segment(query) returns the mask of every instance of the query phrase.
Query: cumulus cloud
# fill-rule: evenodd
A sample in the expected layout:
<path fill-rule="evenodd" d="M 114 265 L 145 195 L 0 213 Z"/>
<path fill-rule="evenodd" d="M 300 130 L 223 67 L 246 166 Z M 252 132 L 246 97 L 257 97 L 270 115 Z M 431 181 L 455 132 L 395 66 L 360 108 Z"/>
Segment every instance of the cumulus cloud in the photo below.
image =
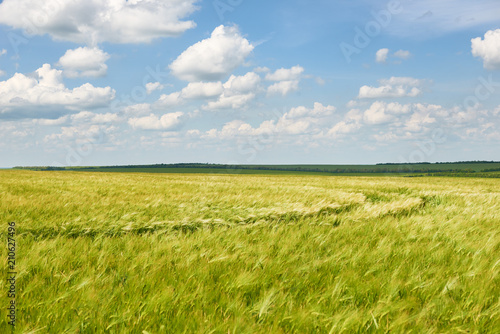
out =
<path fill-rule="evenodd" d="M 159 82 L 150 83 L 152 82 L 148 83 L 147 83 L 145 87 L 148 95 L 157 90 L 161 90 L 165 87 Z"/>
<path fill-rule="evenodd" d="M 270 132 L 278 134 L 292 135 L 307 134 L 317 134 L 321 132 L 322 128 L 336 110 L 335 106 L 328 105 L 326 106 L 320 103 L 316 102 L 311 109 L 305 106 L 300 106 L 292 108 L 281 116 L 277 121 L 273 120 L 270 120 L 262 122 L 255 134 L 266 133 Z"/>
<path fill-rule="evenodd" d="M 226 95 L 224 92 L 217 101 L 213 101 L 209 102 L 206 106 L 203 106 L 203 109 L 211 110 L 222 109 L 240 109 L 246 106 L 249 102 L 255 98 L 255 93 L 242 94 L 232 95 Z"/>
<path fill-rule="evenodd" d="M 82 111 L 76 114 L 70 116 L 73 123 L 96 124 L 106 124 L 115 123 L 120 121 L 120 117 L 116 114 L 112 113 L 95 113 L 87 111 Z"/>
<path fill-rule="evenodd" d="M 380 86 L 378 87 L 366 86 L 362 86 L 359 91 L 358 97 L 359 99 L 374 98 L 386 98 L 409 97 L 414 97 L 420 95 L 422 92 L 422 86 L 424 86 L 426 82 L 425 80 L 411 78 L 409 77 L 392 77 L 389 79 L 383 79 L 379 80 Z"/>
<path fill-rule="evenodd" d="M 279 69 L 272 73 L 268 73 L 265 78 L 266 80 L 273 81 L 290 81 L 299 79 L 301 75 L 304 71 L 304 68 L 298 65 L 289 69 L 283 68 Z"/>
<path fill-rule="evenodd" d="M 286 114 L 287 118 L 294 119 L 292 118 L 309 117 L 324 117 L 332 115 L 335 112 L 336 108 L 330 105 L 326 106 L 318 102 L 315 102 L 313 108 L 308 108 L 304 106 L 301 106 L 293 108 Z"/>
<path fill-rule="evenodd" d="M 181 92 L 173 92 L 175 93 L 166 94 L 162 94 L 156 103 L 156 105 L 163 107 L 169 107 L 178 105 L 183 103 L 183 99 L 181 97 Z"/>
<path fill-rule="evenodd" d="M 236 76 L 232 75 L 223 85 L 223 91 L 217 101 L 212 101 L 203 107 L 203 109 L 211 110 L 222 109 L 240 109 L 245 107 L 250 101 L 254 99 L 259 88 L 261 80 L 260 76 L 253 72 L 249 72 L 242 76 Z"/>
<path fill-rule="evenodd" d="M 267 90 L 268 95 L 280 95 L 285 96 L 294 91 L 298 91 L 300 80 L 304 71 L 304 68 L 298 65 L 288 68 L 281 68 L 271 73 L 266 74 L 265 79 L 269 81 L 277 81 L 268 87 Z"/>
<path fill-rule="evenodd" d="M 281 81 L 274 84 L 268 87 L 268 91 L 267 89 L 269 95 L 275 95 L 280 94 L 283 96 L 287 96 L 290 92 L 297 91 L 299 87 L 299 81 L 297 80 L 293 80 L 289 81 Z"/>
<path fill-rule="evenodd" d="M 37 119 L 33 120 L 34 123 L 45 126 L 57 126 L 62 125 L 68 122 L 69 118 L 67 115 L 56 119 Z"/>
<path fill-rule="evenodd" d="M 206 132 L 202 137 L 224 139 L 232 139 L 244 136 L 249 136 L 270 135 L 274 134 L 279 135 L 297 135 L 305 133 L 310 129 L 311 122 L 304 120 L 292 120 L 281 118 L 277 122 L 274 120 L 263 121 L 258 128 L 254 128 L 249 124 L 243 121 L 239 120 L 230 121 L 223 126 L 221 130 L 213 129 Z"/>
<path fill-rule="evenodd" d="M 493 70 L 496 69 L 500 69 L 500 29 L 495 30 L 491 30 L 485 33 L 484 38 L 478 37 L 471 40 L 472 53 L 474 57 L 478 57 L 482 58 L 484 68 Z"/>
<path fill-rule="evenodd" d="M 223 93 L 223 86 L 221 82 L 190 82 L 186 87 L 182 89 L 180 96 L 185 99 L 196 99 L 209 98 L 213 97 L 218 96 Z"/>
<path fill-rule="evenodd" d="M 48 145 L 52 149 L 55 147 L 63 147 L 73 143 L 70 145 L 79 145 L 81 148 L 94 150 L 98 147 L 104 148 L 104 147 L 107 142 L 111 142 L 116 145 L 118 142 L 116 139 L 116 134 L 119 133 L 119 129 L 116 125 L 102 124 L 79 123 L 79 124 L 72 126 L 65 126 L 60 128 L 61 132 L 48 135 L 44 137 L 43 142 Z M 67 157 L 66 164 L 71 165 L 80 165 L 83 159 L 78 155 L 71 158 Z"/>
<path fill-rule="evenodd" d="M 376 101 L 364 112 L 363 118 L 366 123 L 375 125 L 387 123 L 395 119 L 398 114 L 405 114 L 410 112 L 410 105 L 402 105 L 398 103 L 388 103 Z"/>
<path fill-rule="evenodd" d="M 382 49 L 377 50 L 375 59 L 377 63 L 386 63 L 389 57 L 390 50 L 387 48 L 382 48 Z M 404 60 L 408 59 L 412 56 L 411 55 L 410 51 L 404 50 L 398 50 L 392 54 L 392 57 L 398 58 Z M 395 63 L 399 63 L 402 61 L 398 60 L 400 61 L 395 61 Z"/>
<path fill-rule="evenodd" d="M 211 37 L 201 41 L 191 46 L 169 65 L 173 75 L 183 80 L 194 82 L 199 81 L 214 81 L 219 80 L 225 77 L 242 64 L 255 47 L 246 39 L 242 36 L 236 26 L 227 26 L 221 25 L 212 32 Z"/>
<path fill-rule="evenodd" d="M 236 138 L 242 136 L 250 136 L 269 135 L 273 134 L 280 135 L 294 135 L 315 134 L 319 133 L 326 120 L 335 112 L 336 108 L 330 105 L 326 106 L 320 103 L 315 103 L 312 109 L 304 106 L 293 108 L 276 118 L 264 121 L 256 128 L 245 122 L 240 120 L 236 120 L 226 123 L 221 130 L 213 129 L 206 132 L 202 137 L 210 138 L 229 139 Z"/>
<path fill-rule="evenodd" d="M 154 107 L 159 108 L 175 106 L 182 104 L 189 100 L 210 100 L 202 108 L 206 110 L 227 109 L 238 109 L 246 107 L 248 103 L 256 97 L 257 93 L 263 89 L 260 86 L 261 79 L 259 75 L 253 72 L 249 72 L 244 75 L 240 76 L 231 75 L 229 79 L 224 83 L 220 81 L 212 82 L 191 82 L 180 91 L 161 95 L 158 101 L 154 103 Z"/>
<path fill-rule="evenodd" d="M 414 104 L 412 109 L 414 110 L 413 114 L 410 117 L 405 123 L 405 130 L 412 132 L 417 132 L 422 131 L 425 125 L 431 124 L 436 122 L 436 118 L 432 117 L 431 115 L 439 112 L 443 108 L 438 105 L 425 105 L 420 103 L 418 104 Z"/>
<path fill-rule="evenodd" d="M 352 109 L 345 114 L 342 120 L 338 121 L 332 126 L 325 124 L 326 129 L 324 136 L 322 131 L 321 135 L 327 139 L 335 139 L 335 140 L 343 138 L 349 134 L 356 133 L 363 125 L 363 119 L 364 115 L 362 111 L 358 109 Z"/>
<path fill-rule="evenodd" d="M 66 88 L 62 80 L 62 71 L 54 69 L 48 64 L 44 64 L 41 68 L 37 69 L 33 75 L 29 76 L 19 73 L 14 74 L 10 79 L 0 82 L 0 113 L 29 108 L 48 107 L 59 107 L 70 110 L 80 110 L 86 108 L 104 107 L 115 97 L 115 91 L 109 87 L 102 88 L 94 86 L 88 83 L 76 88 L 70 89 Z"/>
<path fill-rule="evenodd" d="M 151 113 L 149 116 L 138 118 L 133 118 L 129 119 L 128 124 L 132 126 L 134 129 L 151 130 L 171 130 L 177 127 L 182 124 L 183 112 L 175 112 L 162 115 L 161 118 Z"/>
<path fill-rule="evenodd" d="M 108 66 L 104 63 L 111 57 L 106 53 L 98 48 L 80 47 L 73 50 L 67 50 L 65 54 L 60 58 L 57 65 L 62 67 L 64 75 L 71 78 L 82 77 L 102 77 L 106 75 Z"/>
<path fill-rule="evenodd" d="M 328 130 L 327 135 L 328 137 L 337 138 L 342 137 L 340 136 L 344 135 L 355 132 L 361 128 L 361 124 L 359 122 L 355 122 L 351 121 L 351 122 L 343 120 L 337 123 L 331 128 Z"/>
<path fill-rule="evenodd" d="M 35 0 L 4 0 L 0 5 L 0 23 L 16 28 L 23 29 L 30 34 L 41 35 L 50 34 L 54 39 L 92 45 L 103 42 L 120 43 L 148 43 L 156 38 L 178 36 L 197 25 L 193 21 L 183 20 L 197 9 L 196 0 L 149 0 L 145 1 L 135 0 L 74 0 L 70 1 L 46 0 L 42 2 Z"/>
<path fill-rule="evenodd" d="M 249 72 L 242 76 L 236 76 L 232 75 L 224 85 L 225 92 L 229 95 L 235 95 L 235 94 L 248 92 L 256 90 L 261 80 L 260 76 L 253 72 Z"/>
<path fill-rule="evenodd" d="M 385 63 L 388 57 L 389 51 L 389 49 L 385 48 L 381 48 L 383 49 L 379 49 L 376 53 L 376 62 L 381 63 Z"/>
<path fill-rule="evenodd" d="M 160 108 L 176 106 L 185 103 L 186 100 L 203 99 L 212 99 L 222 94 L 224 90 L 223 84 L 219 81 L 217 82 L 192 82 L 190 83 L 180 91 L 167 94 L 162 94 L 158 100 L 154 105 L 156 108 Z"/>

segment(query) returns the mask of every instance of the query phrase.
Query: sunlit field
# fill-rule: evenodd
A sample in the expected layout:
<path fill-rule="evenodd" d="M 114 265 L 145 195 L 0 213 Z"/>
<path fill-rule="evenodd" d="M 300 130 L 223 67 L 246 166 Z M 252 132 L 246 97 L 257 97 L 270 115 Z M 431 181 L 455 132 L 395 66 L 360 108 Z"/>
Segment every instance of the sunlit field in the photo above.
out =
<path fill-rule="evenodd" d="M 273 175 L 232 175 L 63 172 L 0 171 L 0 215 L 6 244 L 8 222 L 17 222 L 17 332 L 62 333 L 399 333 L 499 333 L 500 326 L 500 179 L 421 177 L 417 178 Z M 6 313 L 7 301 L 4 297 L 0 327 L 8 329 Z M 7 268 L 7 249 L 2 247 L 2 267 Z M 1 280 L 2 295 L 6 296 L 7 281 Z"/>

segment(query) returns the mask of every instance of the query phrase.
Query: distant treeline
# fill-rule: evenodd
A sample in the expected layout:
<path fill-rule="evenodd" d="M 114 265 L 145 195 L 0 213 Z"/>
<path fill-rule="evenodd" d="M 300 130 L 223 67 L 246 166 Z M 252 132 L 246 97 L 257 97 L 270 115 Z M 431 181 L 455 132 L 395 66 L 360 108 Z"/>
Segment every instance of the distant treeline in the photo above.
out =
<path fill-rule="evenodd" d="M 438 165 L 447 164 L 480 164 L 495 163 L 499 165 L 500 161 L 481 161 L 477 160 L 475 161 L 467 161 L 447 162 L 438 162 L 434 163 L 428 162 L 423 162 L 409 163 L 411 162 L 405 163 L 378 163 L 375 165 L 427 165 L 434 164 Z"/>
<path fill-rule="evenodd" d="M 386 174 L 409 173 L 422 173 L 429 174 L 436 173 L 442 175 L 446 173 L 474 174 L 500 171 L 500 162 L 488 161 L 461 161 L 453 163 L 449 162 L 437 163 L 419 163 L 409 164 L 384 163 L 373 165 L 233 165 L 202 163 L 185 163 L 165 164 L 143 165 L 98 166 L 94 167 L 55 167 L 51 166 L 43 167 L 15 167 L 15 169 L 22 169 L 42 171 L 103 171 L 121 169 L 119 170 L 128 169 L 131 171 L 141 169 L 205 169 L 210 170 L 214 169 L 221 170 L 244 170 L 267 171 L 300 172 L 313 172 L 335 174 Z M 491 164 L 497 164 L 493 169 Z M 480 168 L 489 166 L 491 168 Z M 482 167 L 481 164 L 488 164 Z"/>

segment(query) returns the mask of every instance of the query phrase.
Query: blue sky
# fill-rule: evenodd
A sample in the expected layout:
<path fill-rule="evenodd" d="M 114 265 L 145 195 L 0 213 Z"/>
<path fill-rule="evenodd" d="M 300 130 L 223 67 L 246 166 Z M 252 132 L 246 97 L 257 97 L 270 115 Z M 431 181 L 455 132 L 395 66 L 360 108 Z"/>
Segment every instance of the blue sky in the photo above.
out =
<path fill-rule="evenodd" d="M 2 0 L 0 4 L 0 167 L 43 165 L 68 166 L 200 162 L 239 164 L 279 163 L 326 164 L 476 160 L 500 160 L 500 3 L 495 0 L 444 0 L 340 1 L 182 0 L 46 0 Z"/>

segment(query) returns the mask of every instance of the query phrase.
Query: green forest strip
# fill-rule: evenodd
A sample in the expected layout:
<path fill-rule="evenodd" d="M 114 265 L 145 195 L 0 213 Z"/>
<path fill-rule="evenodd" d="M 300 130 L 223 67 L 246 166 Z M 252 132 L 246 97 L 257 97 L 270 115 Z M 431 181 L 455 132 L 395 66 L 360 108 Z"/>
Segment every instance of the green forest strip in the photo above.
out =
<path fill-rule="evenodd" d="M 218 174 L 259 174 L 274 175 L 278 174 L 287 175 L 337 175 L 368 176 L 372 175 L 407 176 L 415 177 L 432 176 L 473 177 L 489 177 L 496 178 L 500 177 L 500 162 L 490 161 L 463 161 L 465 162 L 438 163 L 394 164 L 390 163 L 371 165 L 235 165 L 192 163 L 141 165 L 104 166 L 60 167 L 44 166 L 40 167 L 15 167 L 15 169 L 42 171 L 122 172 L 159 173 L 192 173 L 197 174 L 201 173 Z"/>

